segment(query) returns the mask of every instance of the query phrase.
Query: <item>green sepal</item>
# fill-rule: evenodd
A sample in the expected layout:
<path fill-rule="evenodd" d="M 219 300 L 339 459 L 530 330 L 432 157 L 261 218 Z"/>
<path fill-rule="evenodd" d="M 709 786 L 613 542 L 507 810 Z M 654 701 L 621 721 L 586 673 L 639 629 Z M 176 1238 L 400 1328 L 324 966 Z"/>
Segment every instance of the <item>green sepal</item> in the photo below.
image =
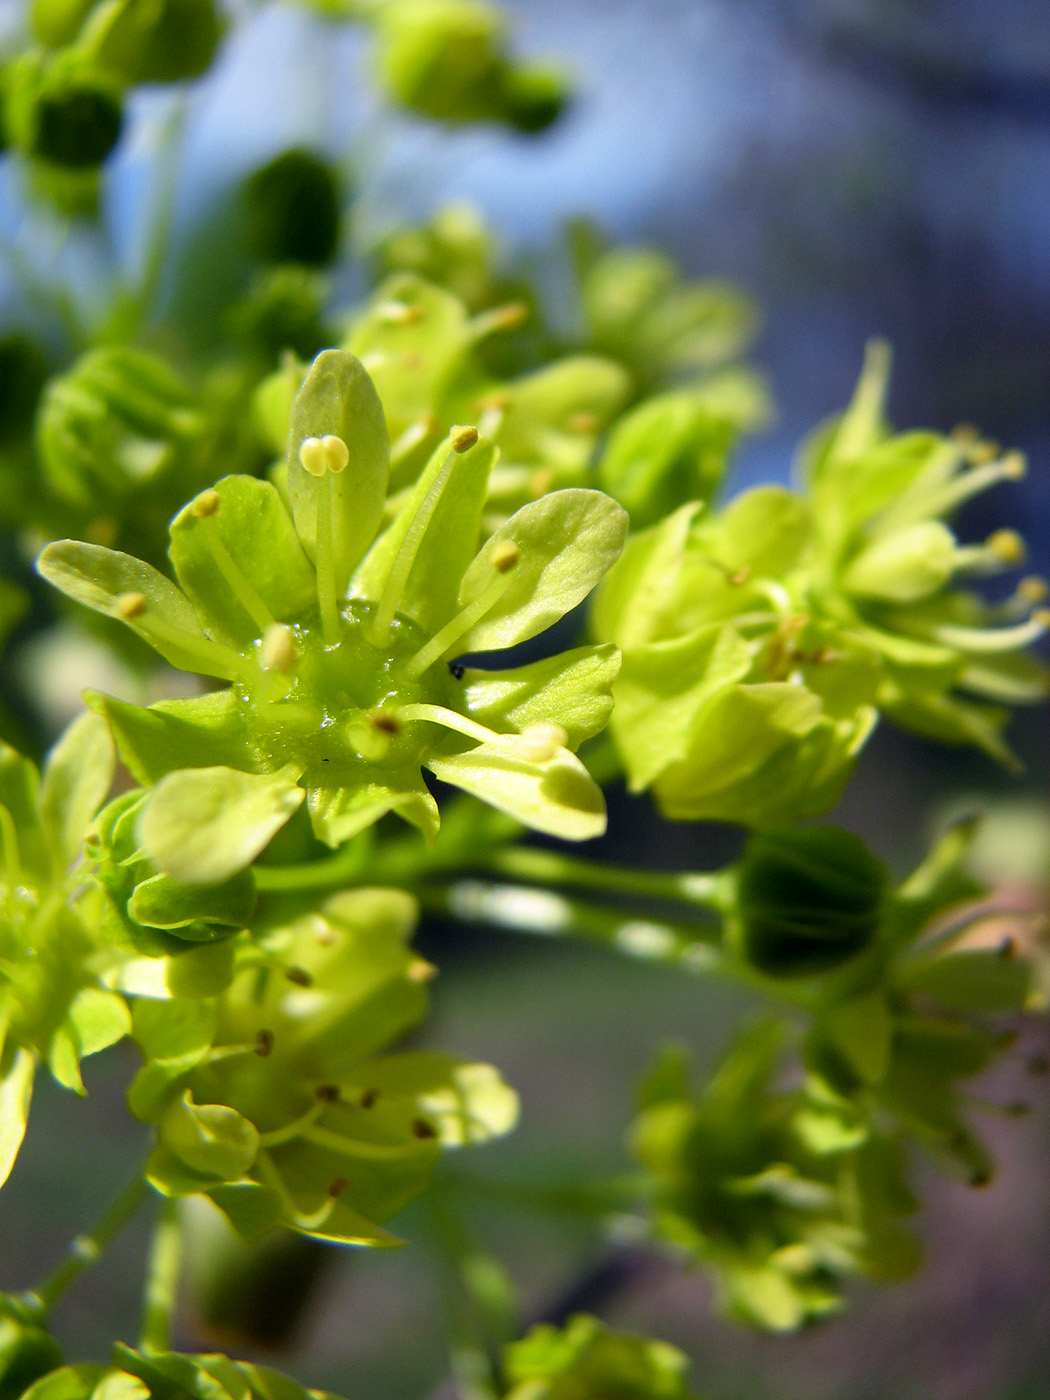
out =
<path fill-rule="evenodd" d="M 1008 944 L 1005 949 L 971 949 L 930 957 L 919 957 L 912 966 L 906 963 L 899 969 L 898 980 L 901 985 L 954 1011 L 992 1015 L 1016 1012 L 1024 1008 L 1032 985 L 1032 969 L 1028 961 L 1014 955 Z"/>
<path fill-rule="evenodd" d="M 139 784 L 152 785 L 175 770 L 220 766 L 246 769 L 252 765 L 253 753 L 246 737 L 241 704 L 232 688 L 207 692 L 201 696 L 160 701 L 146 709 L 96 692 L 85 692 L 85 702 L 108 722 L 121 758 Z"/>
<path fill-rule="evenodd" d="M 122 621 L 175 668 L 230 679 L 237 673 L 238 657 L 207 637 L 189 599 L 169 580 L 149 565 L 131 556 L 81 541 L 66 540 L 48 544 L 37 560 L 38 573 L 69 597 L 104 615 Z M 141 613 L 121 612 L 121 600 L 138 594 L 146 603 Z"/>
<path fill-rule="evenodd" d="M 584 599 L 612 566 L 623 548 L 629 521 L 623 508 L 599 491 L 573 488 L 552 493 L 522 507 L 491 536 L 465 572 L 459 591 L 460 608 L 476 600 L 491 582 L 495 572 L 493 554 L 511 544 L 518 549 L 518 560 L 509 573 L 509 585 L 462 641 L 463 651 L 483 651 L 507 648 L 542 633 Z"/>
<path fill-rule="evenodd" d="M 618 560 L 603 580 L 594 597 L 591 610 L 593 632 L 600 639 L 614 642 L 624 650 L 678 634 L 678 582 L 691 529 L 700 507 L 697 503 L 687 503 L 665 519 L 645 530 L 630 535 Z"/>
<path fill-rule="evenodd" d="M 137 997 L 133 1005 L 131 1035 L 147 1060 L 167 1063 L 201 1057 L 211 1045 L 217 1028 L 217 1010 L 211 1002 L 204 1000 L 161 1000 Z"/>
<path fill-rule="evenodd" d="M 86 1363 L 77 1365 L 61 1367 L 46 1374 L 29 1387 L 17 1400 L 93 1400 L 96 1390 L 107 1375 L 107 1367 L 95 1364 Z"/>
<path fill-rule="evenodd" d="M 373 384 L 360 361 L 347 350 L 325 350 L 313 362 L 292 404 L 287 457 L 287 487 L 295 528 L 308 556 L 316 564 L 329 548 L 337 598 L 345 593 L 351 574 L 372 541 L 382 520 L 389 472 L 389 447 L 383 406 Z M 317 477 L 304 470 L 299 451 L 306 437 L 340 437 L 351 453 L 347 469 Z M 330 539 L 318 541 L 318 534 L 327 516 Z"/>
<path fill-rule="evenodd" d="M 43 767 L 39 798 L 41 822 L 63 867 L 68 866 L 80 851 L 88 825 L 103 802 L 113 781 L 115 762 L 112 740 L 104 720 L 95 714 L 83 714 L 71 724 L 50 752 Z"/>
<path fill-rule="evenodd" d="M 200 1175 L 228 1180 L 238 1180 L 250 1170 L 259 1148 L 259 1134 L 254 1125 L 234 1109 L 223 1104 L 195 1104 L 191 1091 L 187 1090 L 166 1112 L 160 1124 L 161 1140 L 180 1162 Z"/>
<path fill-rule="evenodd" d="M 427 758 L 426 765 L 437 778 L 470 793 L 534 830 L 568 840 L 579 841 L 602 835 L 606 828 L 606 809 L 602 792 L 578 758 L 563 747 L 547 762 L 533 762 L 515 755 L 508 747 L 493 740 L 459 754 Z"/>
<path fill-rule="evenodd" d="M 228 476 L 183 508 L 171 523 L 169 553 L 178 581 L 210 635 L 242 651 L 252 646 L 268 625 L 257 603 L 250 599 L 246 608 L 237 574 L 241 574 L 275 620 L 296 621 L 316 607 L 316 578 L 280 495 L 271 483 L 245 476 Z M 200 514 L 201 503 L 207 501 L 207 514 Z M 232 583 L 227 558 L 233 562 Z"/>
<path fill-rule="evenodd" d="M 212 885 L 224 882 L 249 865 L 298 808 L 306 795 L 298 785 L 299 771 L 291 764 L 273 774 L 244 773 L 227 767 L 179 770 L 165 775 L 151 792 L 143 809 L 139 830 L 144 850 L 163 872 L 184 883 Z"/>
<path fill-rule="evenodd" d="M 172 931 L 180 936 L 198 939 L 198 931 L 190 932 L 188 926 L 196 926 L 206 939 L 226 937 L 232 930 L 245 927 L 250 920 L 256 899 L 255 878 L 250 870 L 242 870 L 222 884 L 194 885 L 182 883 L 165 874 L 158 874 L 136 885 L 128 905 L 129 914 L 141 924 Z"/>
<path fill-rule="evenodd" d="M 71 1091 L 83 1095 L 85 1091 L 79 1068 L 81 1059 L 118 1043 L 131 1029 L 131 1014 L 123 997 L 112 991 L 98 987 L 87 986 L 77 992 L 70 1004 L 62 1025 L 54 1032 L 48 1052 L 48 1066 L 56 1080 Z"/>
<path fill-rule="evenodd" d="M 35 1059 L 28 1050 L 11 1045 L 5 1048 L 0 1043 L 0 1186 L 6 1181 L 17 1157 L 24 1137 L 30 1107 L 35 1071 Z"/>
<path fill-rule="evenodd" d="M 463 302 L 455 295 L 411 273 L 399 273 L 382 282 L 353 323 L 344 346 L 368 363 L 384 411 L 391 440 L 441 406 L 453 380 L 458 374 L 475 337 Z M 391 307 L 400 309 L 391 317 Z"/>
<path fill-rule="evenodd" d="M 568 747 L 575 751 L 580 744 L 603 729 L 613 708 L 611 688 L 620 669 L 620 652 L 610 644 L 582 647 L 509 671 L 466 670 L 462 677 L 465 712 L 489 728 L 521 731 L 531 725 L 550 721 L 553 716 L 569 735 Z"/>
<path fill-rule="evenodd" d="M 355 787 L 310 785 L 307 794 L 308 809 L 314 832 L 321 841 L 333 848 L 341 845 L 372 825 L 389 812 L 394 812 L 421 830 L 428 845 L 432 846 L 440 824 L 440 817 L 436 802 L 418 773 L 404 775 L 404 786 L 392 786 L 377 782 L 364 782 Z"/>
<path fill-rule="evenodd" d="M 45 884 L 53 875 L 50 845 L 40 819 L 39 800 L 40 782 L 36 767 L 13 748 L 0 741 L 0 804 L 10 816 L 17 842 L 17 857 L 22 870 Z M 10 864 L 13 854 L 5 850 L 4 858 Z M 5 829 L 4 842 L 10 838 L 10 831 Z"/>

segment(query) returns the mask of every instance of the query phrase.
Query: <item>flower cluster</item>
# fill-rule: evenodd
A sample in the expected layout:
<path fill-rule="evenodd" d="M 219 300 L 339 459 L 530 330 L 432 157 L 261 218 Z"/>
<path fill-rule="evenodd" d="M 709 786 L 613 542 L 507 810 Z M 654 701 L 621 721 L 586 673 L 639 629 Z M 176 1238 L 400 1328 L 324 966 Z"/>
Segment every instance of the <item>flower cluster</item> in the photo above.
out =
<path fill-rule="evenodd" d="M 973 743 L 1008 763 L 1012 757 L 1000 734 L 1009 704 L 1039 701 L 1048 693 L 1047 671 L 1024 650 L 1046 632 L 1050 614 L 1035 608 L 1046 590 L 1039 580 L 1023 580 L 1012 598 L 993 606 L 959 582 L 1012 568 L 1024 555 L 1015 534 L 998 530 L 981 546 L 960 545 L 941 517 L 998 481 L 1017 479 L 1024 463 L 1013 453 L 991 461 L 968 443 L 930 433 L 890 436 L 881 421 L 886 366 L 875 350 L 848 413 L 808 447 L 805 494 L 767 485 L 740 494 L 720 510 L 689 503 L 632 539 L 595 600 L 593 632 L 624 652 L 612 729 L 632 790 L 651 788 L 664 814 L 680 819 L 719 819 L 761 828 L 819 814 L 833 805 L 880 713 L 943 742 Z"/>
<path fill-rule="evenodd" d="M 563 1329 L 541 1323 L 506 1350 L 505 1370 L 511 1387 L 505 1400 L 632 1400 L 693 1400 L 684 1380 L 689 1361 L 676 1347 L 641 1336 L 614 1332 L 592 1317 L 580 1314 L 572 1317 Z"/>
<path fill-rule="evenodd" d="M 339 845 L 392 810 L 434 839 L 440 817 L 419 768 L 486 800 L 531 827 L 577 840 L 604 829 L 603 797 L 572 750 L 605 724 L 618 657 L 611 646 L 588 647 L 503 672 L 447 664 L 460 655 L 504 650 L 540 634 L 587 595 L 617 557 L 627 528 L 623 509 L 597 491 L 558 491 L 522 507 L 477 549 L 494 448 L 472 429 L 453 429 L 385 523 L 389 444 L 382 405 L 360 362 L 346 351 L 319 355 L 293 404 L 285 499 L 271 482 L 229 476 L 194 499 L 172 522 L 170 556 L 180 587 L 132 556 L 73 540 L 50 545 L 40 557 L 40 573 L 73 598 L 124 622 L 174 665 L 227 681 L 229 688 L 143 710 L 98 697 L 125 761 L 140 782 L 154 784 L 138 825 L 144 850 L 163 872 L 187 883 L 218 884 L 245 868 L 305 799 L 314 831 L 327 845 Z"/>

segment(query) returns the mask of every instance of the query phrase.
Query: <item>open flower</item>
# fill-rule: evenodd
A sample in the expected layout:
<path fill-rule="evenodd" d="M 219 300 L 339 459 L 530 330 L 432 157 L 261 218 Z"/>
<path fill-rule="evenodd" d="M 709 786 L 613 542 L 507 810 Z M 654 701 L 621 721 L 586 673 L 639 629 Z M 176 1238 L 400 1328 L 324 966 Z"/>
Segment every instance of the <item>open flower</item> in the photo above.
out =
<path fill-rule="evenodd" d="M 504 650 L 537 636 L 585 598 L 620 553 L 628 521 L 622 508 L 598 491 L 556 491 L 521 508 L 478 548 L 484 500 L 496 450 L 471 428 L 454 428 L 385 524 L 389 450 L 382 405 L 365 370 L 349 351 L 325 351 L 317 358 L 293 404 L 285 493 L 269 482 L 231 475 L 197 496 L 172 520 L 170 554 L 178 585 L 132 556 L 78 541 L 50 544 L 38 561 L 39 572 L 70 596 L 125 623 L 175 666 L 229 682 L 226 689 L 143 709 L 100 696 L 91 700 L 111 724 L 121 755 L 140 783 L 155 784 L 139 823 L 142 846 L 162 871 L 185 883 L 219 883 L 246 866 L 305 800 L 316 835 L 334 847 L 394 811 L 434 839 L 439 811 L 420 769 L 479 797 L 535 829 L 572 840 L 597 835 L 606 823 L 603 796 L 573 751 L 607 721 L 619 655 L 612 645 L 586 647 L 504 671 L 461 667 L 456 657 Z"/>

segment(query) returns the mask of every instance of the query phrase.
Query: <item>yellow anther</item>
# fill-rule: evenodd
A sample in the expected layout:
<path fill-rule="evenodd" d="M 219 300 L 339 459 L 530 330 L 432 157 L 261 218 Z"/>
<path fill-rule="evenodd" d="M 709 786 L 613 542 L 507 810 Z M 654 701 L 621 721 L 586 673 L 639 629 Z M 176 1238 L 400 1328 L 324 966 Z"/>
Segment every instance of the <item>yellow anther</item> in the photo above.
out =
<path fill-rule="evenodd" d="M 334 474 L 341 474 L 349 466 L 350 456 L 349 449 L 345 441 L 339 436 L 331 434 L 322 438 L 322 444 L 325 449 L 328 469 Z"/>
<path fill-rule="evenodd" d="M 112 547 L 117 537 L 117 525 L 113 520 L 107 517 L 99 517 L 90 523 L 85 534 L 85 538 L 88 542 L 106 547 Z"/>
<path fill-rule="evenodd" d="M 1050 609 L 1036 609 L 1032 615 L 1032 620 L 1045 629 L 1050 628 Z"/>
<path fill-rule="evenodd" d="M 350 457 L 348 446 L 342 438 L 332 433 L 321 437 L 309 437 L 303 440 L 299 453 L 301 465 L 311 475 L 318 478 L 322 477 L 328 472 L 338 474 L 345 470 L 349 463 Z"/>
<path fill-rule="evenodd" d="M 294 635 L 290 628 L 281 624 L 275 624 L 267 629 L 262 638 L 259 653 L 259 662 L 262 669 L 283 672 L 288 672 L 293 669 L 298 653 Z"/>
<path fill-rule="evenodd" d="M 450 432 L 450 440 L 453 450 L 458 453 L 465 453 L 477 443 L 479 435 L 477 426 L 459 425 L 453 427 Z"/>
<path fill-rule="evenodd" d="M 971 463 L 975 465 L 982 465 L 992 461 L 999 457 L 1001 452 L 1001 446 L 993 440 L 977 441 L 969 450 L 968 456 Z"/>
<path fill-rule="evenodd" d="M 127 592 L 118 596 L 115 603 L 117 615 L 124 620 L 128 621 L 141 616 L 147 609 L 147 597 L 140 592 Z"/>
<path fill-rule="evenodd" d="M 401 724 L 396 715 L 389 712 L 380 711 L 369 715 L 369 721 L 373 729 L 381 734 L 395 736 L 401 732 Z"/>
<path fill-rule="evenodd" d="M 196 497 L 192 504 L 192 514 L 200 520 L 214 516 L 221 507 L 221 497 L 215 489 L 209 488 Z"/>
<path fill-rule="evenodd" d="M 493 329 L 506 331 L 518 328 L 528 320 L 530 315 L 530 308 L 523 302 L 515 302 L 495 309 L 490 315 Z"/>
<path fill-rule="evenodd" d="M 479 413 L 490 411 L 504 412 L 509 408 L 512 402 L 511 394 L 503 390 L 498 390 L 478 398 L 475 403 L 475 407 Z"/>
<path fill-rule="evenodd" d="M 578 412 L 568 417 L 567 426 L 569 432 L 589 435 L 597 433 L 601 426 L 600 419 L 592 412 Z"/>
<path fill-rule="evenodd" d="M 1050 592 L 1050 586 L 1044 578 L 1037 576 L 1030 576 L 1021 580 L 1018 584 L 1016 592 L 1021 601 L 1030 605 L 1034 605 L 1044 601 Z"/>
<path fill-rule="evenodd" d="M 518 754 L 527 761 L 540 764 L 551 761 L 559 751 L 568 745 L 568 733 L 562 726 L 551 723 L 538 723 L 528 726 L 520 735 L 515 737 L 513 746 Z"/>
<path fill-rule="evenodd" d="M 510 540 L 500 542 L 494 547 L 491 557 L 492 566 L 498 573 L 505 574 L 515 567 L 520 557 L 520 550 L 517 544 Z"/>
<path fill-rule="evenodd" d="M 420 984 L 428 982 L 437 976 L 439 970 L 435 965 L 420 957 L 412 959 L 406 971 L 407 979 L 415 983 Z"/>
<path fill-rule="evenodd" d="M 979 431 L 973 424 L 961 423 L 951 430 L 951 438 L 961 446 L 970 447 L 978 443 L 980 439 Z"/>
<path fill-rule="evenodd" d="M 1025 475 L 1027 468 L 1027 459 L 1023 453 L 1018 451 L 1011 451 L 1002 457 L 1002 468 L 1004 476 L 1011 480 L 1021 480 Z"/>
<path fill-rule="evenodd" d="M 328 469 L 327 452 L 320 437 L 308 437 L 300 444 L 299 455 L 300 461 L 304 469 L 311 475 L 318 478 L 322 477 Z"/>
<path fill-rule="evenodd" d="M 986 541 L 986 546 L 993 555 L 1004 564 L 1014 566 L 1022 563 L 1026 555 L 1025 545 L 1021 536 L 1015 531 L 1008 529 L 1001 529 L 994 532 Z"/>

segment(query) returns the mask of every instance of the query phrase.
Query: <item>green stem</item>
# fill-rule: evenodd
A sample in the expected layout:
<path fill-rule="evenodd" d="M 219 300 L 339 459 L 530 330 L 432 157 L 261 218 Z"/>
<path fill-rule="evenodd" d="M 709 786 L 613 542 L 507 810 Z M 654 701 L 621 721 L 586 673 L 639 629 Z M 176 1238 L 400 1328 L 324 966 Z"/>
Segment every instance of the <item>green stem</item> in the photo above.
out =
<path fill-rule="evenodd" d="M 582 889 L 595 894 L 627 894 L 638 898 L 682 902 L 721 913 L 726 909 L 729 894 L 727 877 L 723 874 L 665 873 L 646 870 L 632 870 L 579 859 L 568 854 L 529 847 L 517 847 L 494 852 L 484 863 L 483 868 L 497 874 L 505 874 L 549 887 Z"/>
<path fill-rule="evenodd" d="M 37 1302 L 40 1311 L 46 1314 L 56 1301 L 81 1274 L 101 1257 L 111 1242 L 123 1229 L 149 1196 L 149 1189 L 140 1172 L 131 1180 L 90 1233 L 78 1235 L 71 1243 L 66 1259 L 29 1295 Z"/>
<path fill-rule="evenodd" d="M 169 1350 L 171 1323 L 175 1307 L 182 1251 L 182 1232 L 177 1199 L 165 1199 L 155 1228 L 148 1261 L 144 1295 L 143 1320 L 139 1343 L 143 1351 L 158 1353 Z"/>
<path fill-rule="evenodd" d="M 254 868 L 257 888 L 262 892 L 290 892 L 303 890 L 345 887 L 356 882 L 363 874 L 362 852 L 351 842 L 329 857 L 303 864 L 287 866 L 269 866 L 258 863 Z"/>
<path fill-rule="evenodd" d="M 627 1176 L 562 1185 L 545 1185 L 496 1179 L 458 1170 L 445 1172 L 446 1180 L 468 1199 L 485 1199 L 512 1207 L 599 1221 L 637 1206 L 647 1195 L 647 1183 L 644 1178 Z"/>

